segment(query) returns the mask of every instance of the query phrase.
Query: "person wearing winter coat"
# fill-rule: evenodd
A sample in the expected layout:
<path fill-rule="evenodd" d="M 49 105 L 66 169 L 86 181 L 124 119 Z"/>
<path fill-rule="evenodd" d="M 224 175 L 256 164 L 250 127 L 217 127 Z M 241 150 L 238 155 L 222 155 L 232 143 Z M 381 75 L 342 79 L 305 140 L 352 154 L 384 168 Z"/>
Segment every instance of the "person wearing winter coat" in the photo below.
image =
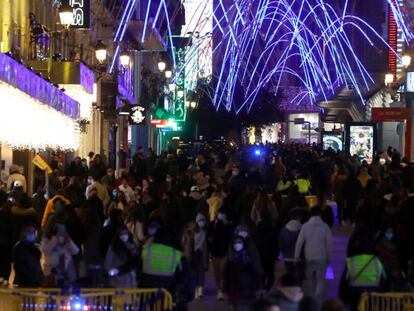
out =
<path fill-rule="evenodd" d="M 254 228 L 253 233 L 253 237 L 259 253 L 261 261 L 262 266 L 264 270 L 264 280 L 265 288 L 269 289 L 273 286 L 275 271 L 275 264 L 279 253 L 278 244 L 278 231 L 275 225 L 272 221 L 268 210 L 264 208 L 261 212 L 259 219 Z"/>
<path fill-rule="evenodd" d="M 257 292 L 263 288 L 262 283 L 262 270 L 259 259 L 251 252 L 247 246 L 246 239 L 236 235 L 233 239 L 228 254 L 228 258 L 225 272 L 224 291 L 227 294 L 229 303 L 232 307 L 234 311 L 246 310 L 247 308 L 255 299 Z"/>
<path fill-rule="evenodd" d="M 292 213 L 291 219 L 281 230 L 279 236 L 279 248 L 284 260 L 285 267 L 288 274 L 295 275 L 297 272 L 297 264 L 295 261 L 295 248 L 298 237 L 302 226 L 301 221 L 301 216 L 298 210 L 297 214 L 296 211 Z"/>
<path fill-rule="evenodd" d="M 44 261 L 43 270 L 46 278 L 51 279 L 54 284 L 49 284 L 47 285 L 60 287 L 72 284 L 77 278 L 76 268 L 73 260 L 73 256 L 77 255 L 80 250 L 76 244 L 72 240 L 69 236 L 64 225 L 55 223 L 51 226 L 42 239 L 40 248 L 44 256 Z"/>
<path fill-rule="evenodd" d="M 270 291 L 267 295 L 267 299 L 278 306 L 279 306 L 280 310 L 287 311 L 299 311 L 299 304 L 303 297 L 304 296 L 302 290 L 300 282 L 292 276 L 287 273 L 280 278 L 278 286 Z"/>
<path fill-rule="evenodd" d="M 220 210 L 210 229 L 209 238 L 209 248 L 212 259 L 213 268 L 217 289 L 217 299 L 222 300 L 224 299 L 223 289 L 224 275 L 227 257 L 227 253 L 229 248 L 232 237 L 233 230 L 233 226 L 229 222 L 227 218 L 225 211 Z"/>
<path fill-rule="evenodd" d="M 304 248 L 305 265 L 308 288 L 307 295 L 317 299 L 321 302 L 324 298 L 325 292 L 325 275 L 328 264 L 329 264 L 332 250 L 332 239 L 330 227 L 321 219 L 321 210 L 318 206 L 311 209 L 311 217 L 301 228 L 295 248 L 295 259 L 299 259 L 303 248 Z"/>
<path fill-rule="evenodd" d="M 108 249 L 108 251 L 106 254 L 104 266 L 109 275 L 111 276 L 111 269 L 117 269 L 121 266 L 126 264 L 138 255 L 138 248 L 134 241 L 132 236 L 126 227 L 122 226 L 118 231 Z M 133 269 L 122 274 L 118 274 L 113 276 L 109 279 L 109 286 L 117 288 L 137 288 L 137 282 L 136 269 Z"/>
<path fill-rule="evenodd" d="M 50 216 L 55 212 L 55 208 L 59 207 L 56 205 L 57 201 L 62 201 L 62 203 L 66 205 L 71 203 L 59 190 L 58 193 L 47 202 L 44 213 L 42 218 L 41 227 L 45 228 L 46 225 Z"/>
<path fill-rule="evenodd" d="M 191 260 L 191 264 L 193 269 L 196 284 L 196 290 L 195 297 L 200 299 L 203 295 L 203 291 L 205 279 L 205 273 L 208 269 L 209 262 L 208 241 L 207 236 L 208 232 L 207 229 L 208 223 L 206 218 L 200 212 L 196 217 L 196 228 L 194 232 L 193 245 L 193 251 Z"/>
<path fill-rule="evenodd" d="M 28 223 L 37 224 L 38 218 L 35 210 L 31 206 L 31 200 L 27 194 L 23 193 L 19 200 L 15 202 L 12 207 L 10 212 L 11 220 L 12 225 L 13 223 L 12 240 L 12 246 L 19 240 L 24 225 Z"/>
<path fill-rule="evenodd" d="M 10 211 L 12 206 L 11 202 L 7 202 L 2 204 L 0 208 L 0 278 L 8 281 L 10 276 L 11 268 L 11 261 L 13 244 L 12 243 L 12 239 L 13 225 L 11 222 L 11 218 Z"/>
<path fill-rule="evenodd" d="M 35 243 L 36 241 L 36 226 L 32 224 L 26 224 L 23 228 L 21 238 L 18 243 L 14 246 L 13 251 L 12 259 L 15 275 L 14 283 L 20 287 L 25 288 L 33 288 L 40 287 L 43 281 L 44 277 L 42 270 L 40 261 L 41 257 L 41 253 Z"/>
<path fill-rule="evenodd" d="M 9 170 L 10 174 L 8 177 L 7 182 L 7 190 L 10 191 L 12 190 L 14 185 L 17 181 L 20 183 L 24 193 L 27 189 L 27 185 L 25 176 L 21 173 L 18 165 L 12 164 L 14 165 L 11 165 Z"/>
<path fill-rule="evenodd" d="M 274 202 L 272 200 L 269 196 L 265 191 L 260 191 L 262 192 L 259 192 L 255 201 L 252 208 L 250 217 L 252 222 L 257 225 L 259 222 L 263 220 L 263 215 L 266 215 L 271 222 L 276 223 L 276 222 L 278 218 L 278 212 Z"/>

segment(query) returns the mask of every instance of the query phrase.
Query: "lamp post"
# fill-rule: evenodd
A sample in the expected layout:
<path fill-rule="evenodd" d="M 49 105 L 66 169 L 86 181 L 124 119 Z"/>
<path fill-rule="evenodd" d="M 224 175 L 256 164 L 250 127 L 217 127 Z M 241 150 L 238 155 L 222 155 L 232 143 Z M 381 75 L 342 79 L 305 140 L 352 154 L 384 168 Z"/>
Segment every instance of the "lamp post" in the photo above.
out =
<path fill-rule="evenodd" d="M 408 54 L 404 54 L 406 55 L 402 56 L 402 59 L 401 59 L 403 67 L 407 70 L 408 68 L 411 64 L 412 57 Z"/>
<path fill-rule="evenodd" d="M 99 39 L 95 47 L 95 54 L 96 58 L 101 65 L 106 59 L 107 57 L 107 48 L 105 44 L 100 40 Z"/>
<path fill-rule="evenodd" d="M 162 61 L 158 62 L 158 68 L 160 72 L 164 72 L 166 68 L 166 63 Z"/>
<path fill-rule="evenodd" d="M 386 86 L 388 86 L 394 82 L 394 75 L 391 73 L 387 73 L 385 76 L 385 81 L 384 79 L 385 85 Z"/>
<path fill-rule="evenodd" d="M 73 10 L 73 9 L 67 2 L 63 2 L 59 8 L 59 16 L 61 24 L 65 29 L 67 29 L 74 23 Z"/>
<path fill-rule="evenodd" d="M 129 66 L 130 62 L 130 53 L 129 55 L 128 51 L 124 50 L 120 55 L 119 61 L 120 59 L 120 64 L 125 68 Z"/>

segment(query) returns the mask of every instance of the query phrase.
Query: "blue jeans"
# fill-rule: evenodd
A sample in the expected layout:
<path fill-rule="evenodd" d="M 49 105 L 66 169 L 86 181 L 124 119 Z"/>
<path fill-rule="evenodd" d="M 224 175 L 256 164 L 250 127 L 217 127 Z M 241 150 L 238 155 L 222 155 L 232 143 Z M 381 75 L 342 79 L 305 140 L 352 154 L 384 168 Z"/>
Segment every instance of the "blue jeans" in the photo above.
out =
<path fill-rule="evenodd" d="M 328 264 L 327 260 L 306 260 L 306 267 L 305 272 L 306 270 L 307 287 L 305 288 L 305 292 L 306 296 L 312 297 L 319 301 L 319 302 L 323 302 L 325 298 L 326 281 L 325 278 L 326 271 Z"/>

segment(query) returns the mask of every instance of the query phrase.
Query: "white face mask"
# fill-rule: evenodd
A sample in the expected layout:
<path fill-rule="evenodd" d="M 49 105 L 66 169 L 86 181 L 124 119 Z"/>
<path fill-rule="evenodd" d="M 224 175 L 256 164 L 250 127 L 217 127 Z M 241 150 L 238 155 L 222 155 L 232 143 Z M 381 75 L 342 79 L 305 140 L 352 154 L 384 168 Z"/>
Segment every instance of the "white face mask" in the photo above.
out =
<path fill-rule="evenodd" d="M 120 240 L 124 242 L 127 242 L 129 239 L 129 235 L 127 234 L 124 234 L 120 235 Z"/>
<path fill-rule="evenodd" d="M 394 237 L 394 233 L 392 232 L 387 232 L 386 231 L 385 236 L 387 240 L 392 240 Z"/>
<path fill-rule="evenodd" d="M 243 243 L 235 243 L 234 242 L 233 247 L 236 252 L 240 252 L 243 248 Z"/>
<path fill-rule="evenodd" d="M 204 228 L 206 226 L 206 222 L 204 221 L 198 221 L 197 223 L 200 228 Z"/>
<path fill-rule="evenodd" d="M 247 231 L 240 231 L 238 232 L 238 236 L 239 236 L 245 239 L 249 235 Z"/>
<path fill-rule="evenodd" d="M 237 170 L 233 170 L 232 173 L 233 176 L 235 176 L 239 175 L 239 171 Z"/>
<path fill-rule="evenodd" d="M 88 177 L 87 183 L 90 185 L 93 183 L 93 179 L 89 178 Z"/>

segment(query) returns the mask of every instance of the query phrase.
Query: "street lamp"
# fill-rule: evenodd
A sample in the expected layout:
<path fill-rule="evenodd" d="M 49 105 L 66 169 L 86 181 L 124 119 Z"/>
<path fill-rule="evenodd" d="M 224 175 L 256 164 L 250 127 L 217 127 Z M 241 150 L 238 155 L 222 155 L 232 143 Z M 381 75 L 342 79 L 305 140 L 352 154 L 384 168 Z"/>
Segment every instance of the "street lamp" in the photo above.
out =
<path fill-rule="evenodd" d="M 186 108 L 190 108 L 190 104 L 192 104 L 188 101 L 186 101 L 185 104 Z"/>
<path fill-rule="evenodd" d="M 194 101 L 191 101 L 190 103 L 190 107 L 193 109 L 195 109 L 197 105 L 198 104 Z"/>
<path fill-rule="evenodd" d="M 73 9 L 70 5 L 66 3 L 62 3 L 62 4 L 59 8 L 59 16 L 61 25 L 66 29 L 74 23 L 73 10 Z"/>
<path fill-rule="evenodd" d="M 184 90 L 180 89 L 177 91 L 177 97 L 179 98 L 183 98 L 184 96 Z"/>
<path fill-rule="evenodd" d="M 166 70 L 165 73 L 165 78 L 170 79 L 172 76 L 172 71 L 170 70 Z"/>
<path fill-rule="evenodd" d="M 174 92 L 175 90 L 176 85 L 173 83 L 171 83 L 168 85 L 170 92 Z"/>
<path fill-rule="evenodd" d="M 387 86 L 393 83 L 394 81 L 394 75 L 391 73 L 387 73 L 385 76 L 385 86 Z"/>
<path fill-rule="evenodd" d="M 120 55 L 120 61 L 121 65 L 125 68 L 129 66 L 130 60 L 130 55 L 125 49 Z"/>
<path fill-rule="evenodd" d="M 403 67 L 406 69 L 410 66 L 411 62 L 411 56 L 407 54 L 401 57 L 403 58 L 401 59 Z"/>
<path fill-rule="evenodd" d="M 99 63 L 103 63 L 106 59 L 107 55 L 107 48 L 105 44 L 100 40 L 99 39 L 95 47 L 95 53 L 96 59 L 97 59 Z"/>
<path fill-rule="evenodd" d="M 164 72 L 164 71 L 166 68 L 166 63 L 162 61 L 161 61 L 159 62 L 158 63 L 158 68 L 160 72 Z"/>

